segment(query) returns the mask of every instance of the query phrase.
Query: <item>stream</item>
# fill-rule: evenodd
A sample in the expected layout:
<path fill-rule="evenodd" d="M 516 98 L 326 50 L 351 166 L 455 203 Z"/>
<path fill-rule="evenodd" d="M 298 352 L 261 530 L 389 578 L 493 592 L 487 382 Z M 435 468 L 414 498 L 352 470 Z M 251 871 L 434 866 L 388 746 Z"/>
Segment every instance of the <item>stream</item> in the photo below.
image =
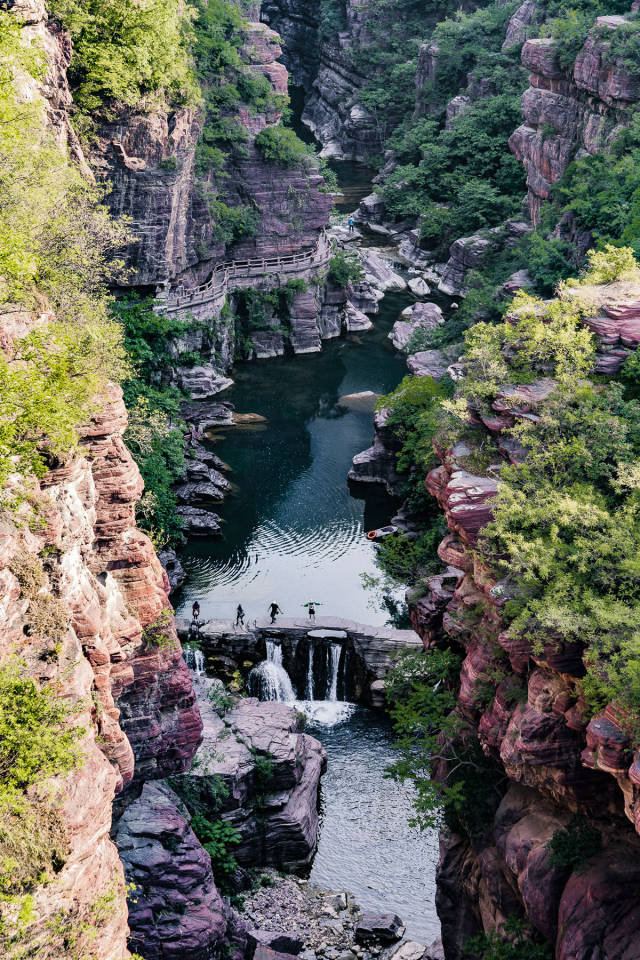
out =
<path fill-rule="evenodd" d="M 194 598 L 199 600 L 203 619 L 232 619 L 240 601 L 250 620 L 265 616 L 270 602 L 276 601 L 286 616 L 303 616 L 305 600 L 321 604 L 318 615 L 340 616 L 374 625 L 384 625 L 389 615 L 362 586 L 361 574 L 376 575 L 375 546 L 365 538 L 367 530 L 388 523 L 397 506 L 378 485 L 349 485 L 347 475 L 353 455 L 370 445 L 373 434 L 371 405 L 363 409 L 339 402 L 343 396 L 368 390 L 381 395 L 393 389 L 407 373 L 406 362 L 387 338 L 402 309 L 416 299 L 408 293 L 388 293 L 382 300 L 371 331 L 323 342 L 322 353 L 242 363 L 233 370 L 234 386 L 223 394 L 239 414 L 258 413 L 265 421 L 217 430 L 213 437 L 216 453 L 229 465 L 234 491 L 219 509 L 224 522 L 222 538 L 192 540 L 180 555 L 189 578 L 178 599 L 178 612 L 187 616 Z M 408 936 L 428 945 L 440 935 L 435 906 L 435 870 L 438 854 L 437 833 L 409 827 L 411 788 L 383 777 L 394 757 L 392 732 L 387 717 L 362 707 L 336 702 L 329 689 L 320 693 L 326 700 L 294 701 L 309 716 L 308 730 L 322 742 L 328 754 L 328 769 L 321 782 L 321 831 L 310 879 L 326 889 L 351 891 L 363 909 L 398 913 L 406 924 Z M 346 195 L 336 204 L 338 212 L 352 211 L 371 188 L 368 171 L 351 163 L 334 165 Z M 286 674 L 275 681 L 267 668 L 265 696 L 288 700 L 294 695 Z"/>

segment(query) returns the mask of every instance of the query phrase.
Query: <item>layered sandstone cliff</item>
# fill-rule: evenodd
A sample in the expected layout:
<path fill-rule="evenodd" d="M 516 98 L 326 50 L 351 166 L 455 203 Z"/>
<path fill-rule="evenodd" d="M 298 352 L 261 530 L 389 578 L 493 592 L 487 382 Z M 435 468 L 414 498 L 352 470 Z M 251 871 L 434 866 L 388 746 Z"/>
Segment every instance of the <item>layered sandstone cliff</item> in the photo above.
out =
<path fill-rule="evenodd" d="M 585 673 L 582 644 L 566 645 L 553 640 L 536 645 L 510 636 L 503 623 L 503 609 L 513 587 L 495 580 L 477 556 L 478 538 L 492 516 L 492 498 L 498 489 L 497 464 L 482 475 L 473 475 L 464 468 L 471 450 L 463 443 L 451 449 L 437 451 L 442 464 L 430 472 L 425 484 L 443 509 L 450 532 L 437 550 L 448 571 L 431 579 L 427 595 L 412 602 L 412 620 L 427 647 L 443 643 L 463 652 L 457 711 L 476 734 L 483 752 L 502 771 L 501 800 L 495 804 L 493 822 L 474 839 L 449 832 L 443 833 L 438 878 L 438 906 L 447 958 L 463 956 L 466 939 L 480 929 L 491 930 L 509 917 L 524 917 L 553 947 L 556 960 L 586 960 L 595 956 L 637 957 L 638 899 L 640 876 L 638 800 L 638 757 L 613 705 L 591 719 L 578 683 Z M 493 399 L 491 412 L 476 418 L 477 427 L 493 437 L 505 460 L 518 463 L 524 453 L 505 432 L 521 417 L 533 419 L 554 388 L 552 381 L 542 379 L 522 387 L 505 386 Z M 601 351 L 624 332 L 628 345 L 639 343 L 640 290 L 619 284 L 597 289 L 598 308 L 587 322 L 599 338 Z M 578 870 L 552 863 L 547 845 L 555 832 L 565 830 L 576 813 L 601 833 L 602 843 Z"/>
<path fill-rule="evenodd" d="M 530 213 L 534 223 L 539 219 L 542 204 L 550 197 L 553 184 L 558 181 L 572 161 L 581 157 L 606 151 L 622 128 L 630 122 L 631 114 L 640 97 L 640 71 L 611 55 L 608 37 L 627 21 L 622 16 L 598 17 L 592 31 L 577 57 L 572 71 L 567 72 L 560 67 L 552 39 L 530 39 L 525 42 L 522 52 L 522 63 L 530 72 L 530 86 L 522 96 L 523 123 L 510 138 L 511 149 L 526 167 Z"/>

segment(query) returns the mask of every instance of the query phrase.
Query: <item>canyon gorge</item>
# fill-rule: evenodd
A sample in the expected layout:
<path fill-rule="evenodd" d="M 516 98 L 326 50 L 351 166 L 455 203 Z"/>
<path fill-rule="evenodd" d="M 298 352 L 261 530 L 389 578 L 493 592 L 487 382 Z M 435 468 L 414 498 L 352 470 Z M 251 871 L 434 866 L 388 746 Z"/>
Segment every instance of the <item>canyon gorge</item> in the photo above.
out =
<path fill-rule="evenodd" d="M 635 4 L 536 2 L 425 5 L 413 0 L 0 0 L 0 736 L 0 953 L 10 960 L 289 960 L 633 960 L 640 957 L 640 776 L 637 602 L 640 292 L 640 127 L 640 22 Z"/>

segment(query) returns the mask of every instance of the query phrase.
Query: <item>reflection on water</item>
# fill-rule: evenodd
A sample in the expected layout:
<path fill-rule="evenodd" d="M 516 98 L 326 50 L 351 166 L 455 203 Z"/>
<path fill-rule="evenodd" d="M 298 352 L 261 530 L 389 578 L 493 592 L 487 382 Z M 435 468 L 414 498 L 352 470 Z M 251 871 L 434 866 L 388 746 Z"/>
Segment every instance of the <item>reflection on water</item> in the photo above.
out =
<path fill-rule="evenodd" d="M 328 755 L 327 771 L 322 779 L 322 817 L 319 844 L 310 879 L 325 888 L 351 891 L 362 908 L 385 912 L 395 912 L 405 921 L 408 936 L 428 945 L 441 934 L 435 908 L 435 872 L 438 856 L 438 840 L 436 830 L 421 831 L 407 825 L 412 812 L 410 788 L 384 778 L 384 770 L 394 760 L 393 739 L 389 725 L 382 716 L 359 706 L 348 720 L 331 727 L 310 722 L 307 729 L 323 743 Z"/>
<path fill-rule="evenodd" d="M 373 545 L 365 539 L 367 530 L 388 522 L 395 506 L 378 486 L 359 486 L 350 490 L 346 477 L 354 454 L 371 444 L 372 418 L 370 409 L 345 408 L 337 403 L 342 395 L 369 390 L 382 395 L 395 387 L 407 370 L 403 359 L 394 350 L 386 336 L 400 312 L 412 300 L 408 294 L 387 294 L 372 332 L 325 342 L 322 353 L 243 364 L 234 370 L 235 385 L 222 396 L 235 404 L 238 413 L 258 413 L 267 418 L 258 431 L 249 427 L 216 432 L 224 439 L 215 444 L 215 450 L 231 467 L 236 493 L 219 507 L 225 523 L 223 539 L 193 540 L 180 557 L 191 576 L 179 600 L 184 611 L 197 596 L 205 618 L 230 618 L 241 601 L 250 620 L 266 614 L 268 603 L 275 599 L 286 615 L 305 614 L 301 604 L 310 599 L 323 603 L 320 612 L 380 624 L 385 622 L 386 612 L 369 608 L 370 597 L 361 587 L 360 573 L 376 574 Z"/>

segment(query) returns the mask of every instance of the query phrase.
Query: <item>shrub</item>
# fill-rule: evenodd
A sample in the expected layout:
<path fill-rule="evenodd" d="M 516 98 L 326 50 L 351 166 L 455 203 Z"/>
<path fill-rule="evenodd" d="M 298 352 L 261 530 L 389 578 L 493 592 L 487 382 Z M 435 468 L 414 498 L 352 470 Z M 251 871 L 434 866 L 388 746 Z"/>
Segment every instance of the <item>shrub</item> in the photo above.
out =
<path fill-rule="evenodd" d="M 229 893 L 233 890 L 230 881 L 238 865 L 232 850 L 241 842 L 241 835 L 232 825 L 221 819 L 212 821 L 202 813 L 197 813 L 192 816 L 191 825 L 194 832 L 211 858 L 214 877 L 219 888 L 224 893 Z"/>
<path fill-rule="evenodd" d="M 37 792 L 37 785 L 53 776 L 68 773 L 81 764 L 82 752 L 78 742 L 84 731 L 70 724 L 70 709 L 54 688 L 40 687 L 24 674 L 25 665 L 16 659 L 10 659 L 0 666 L 0 900 L 22 894 L 49 877 L 63 865 L 67 850 L 67 843 L 62 822 L 53 804 Z"/>
<path fill-rule="evenodd" d="M 41 102 L 25 102 L 21 84 L 25 73 L 37 81 L 43 77 L 44 60 L 39 46 L 22 43 L 14 17 L 0 11 L 0 125 L 3 130 L 0 153 L 0 299 L 42 311 L 44 296 L 58 318 L 14 344 L 14 363 L 9 363 L 5 354 L 0 355 L 0 390 L 4 399 L 0 419 L 0 487 L 11 472 L 42 474 L 51 462 L 64 461 L 77 447 L 76 425 L 89 417 L 105 381 L 122 375 L 124 358 L 118 326 L 108 320 L 104 282 L 120 269 L 117 260 L 108 265 L 107 258 L 127 235 L 123 227 L 113 223 L 101 203 L 99 191 L 84 180 L 50 135 L 42 132 Z"/>
<path fill-rule="evenodd" d="M 163 609 L 153 622 L 148 625 L 143 631 L 142 639 L 146 648 L 156 648 L 162 650 L 170 650 L 179 648 L 174 623 L 172 610 L 168 607 Z"/>
<path fill-rule="evenodd" d="M 292 166 L 308 156 L 307 146 L 300 140 L 292 129 L 282 126 L 267 127 L 260 132 L 255 140 L 255 145 L 266 161 L 286 166 Z"/>
<path fill-rule="evenodd" d="M 600 831 L 579 815 L 574 815 L 566 828 L 556 830 L 545 848 L 549 851 L 549 864 L 553 867 L 568 867 L 576 871 L 589 859 L 600 851 L 602 847 L 602 836 Z"/>
<path fill-rule="evenodd" d="M 328 280 L 337 286 L 342 287 L 346 287 L 347 285 L 357 283 L 362 280 L 364 273 L 361 263 L 356 256 L 347 254 L 341 250 L 332 256 L 330 263 L 328 274 Z"/>
<path fill-rule="evenodd" d="M 515 917 L 508 917 L 501 927 L 467 941 L 465 948 L 465 955 L 469 955 L 476 960 L 552 960 L 553 952 L 551 945 L 545 942 L 540 942 L 539 935 L 527 922 Z"/>

